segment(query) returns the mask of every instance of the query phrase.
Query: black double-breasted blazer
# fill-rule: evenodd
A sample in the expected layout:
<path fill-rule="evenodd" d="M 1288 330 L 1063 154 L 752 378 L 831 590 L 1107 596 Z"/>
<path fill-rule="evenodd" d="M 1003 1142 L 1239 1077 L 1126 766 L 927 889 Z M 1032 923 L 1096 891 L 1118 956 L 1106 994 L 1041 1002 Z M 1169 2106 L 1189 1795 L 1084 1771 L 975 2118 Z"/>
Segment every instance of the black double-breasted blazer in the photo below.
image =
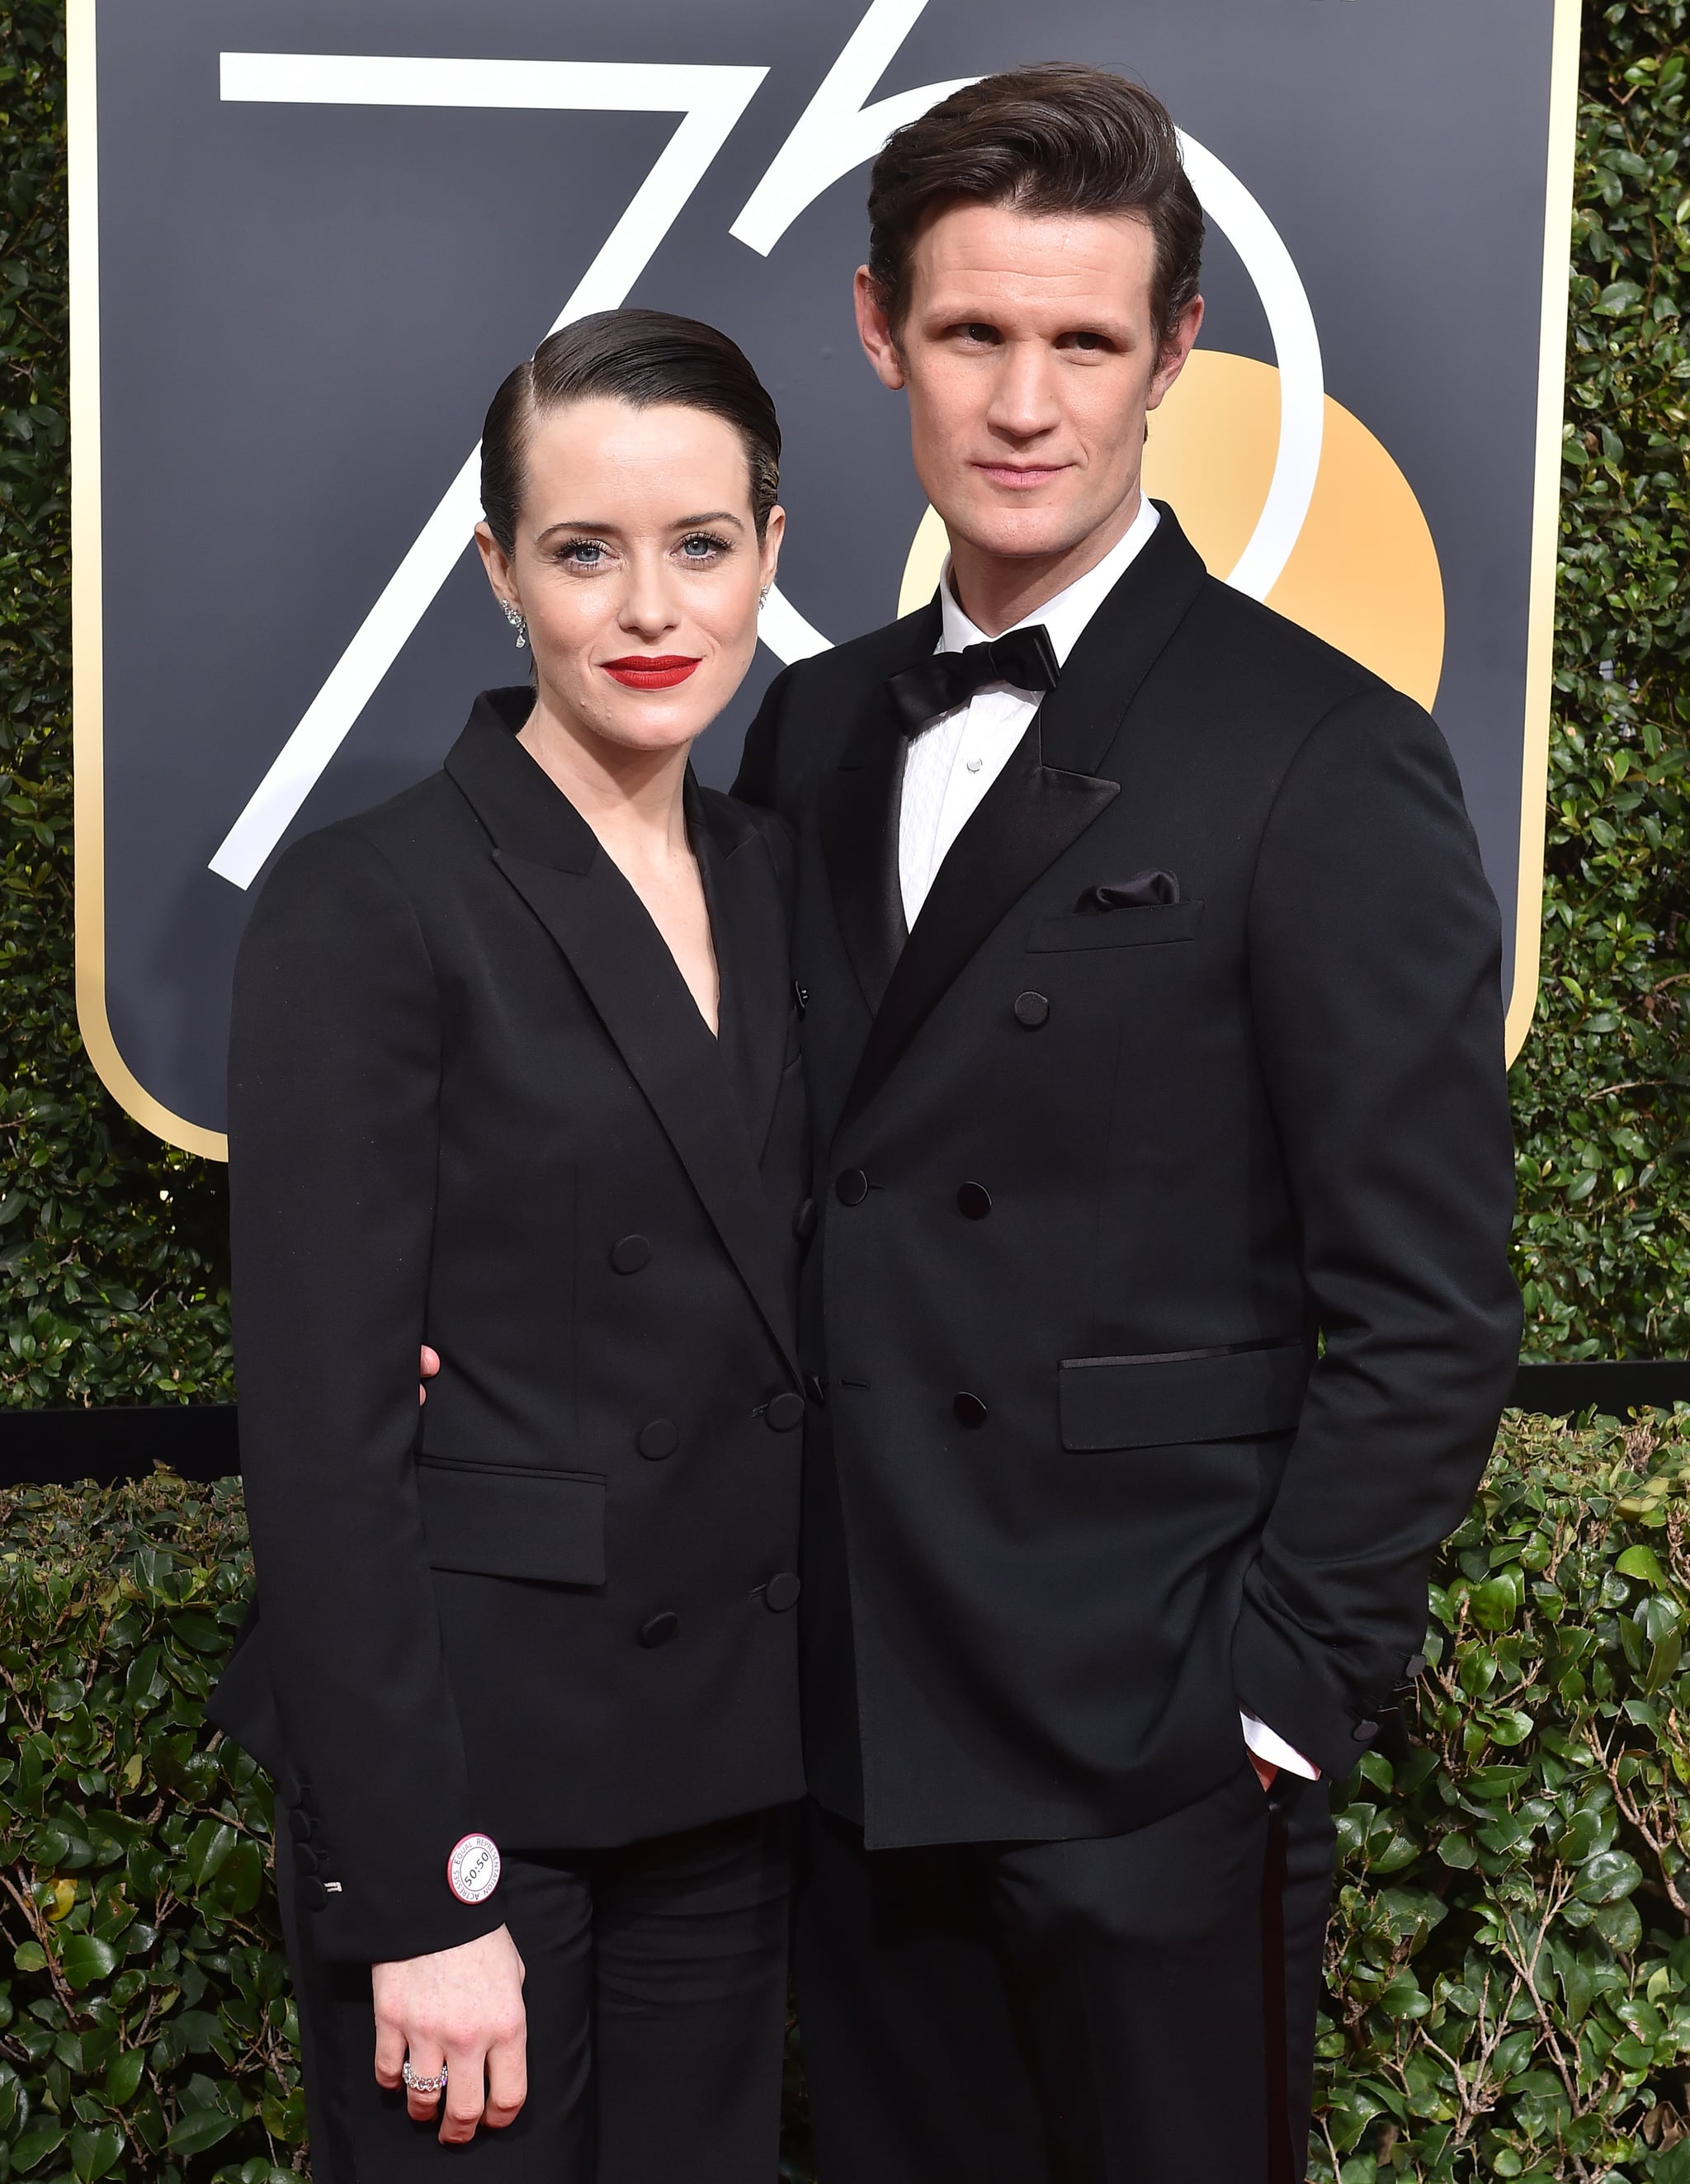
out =
<path fill-rule="evenodd" d="M 450 1946 L 499 1923 L 500 1897 L 466 1907 L 447 1888 L 448 1854 L 466 1831 L 486 1831 L 503 1848 L 620 1844 L 792 1798 L 801 1792 L 795 1637 L 801 1401 L 795 1334 L 798 1203 L 807 1157 L 788 947 L 791 849 L 780 822 L 688 783 L 688 809 L 721 968 L 721 1040 L 712 1038 L 655 924 L 584 822 L 516 739 L 531 693 L 484 695 L 442 771 L 382 807 L 302 840 L 282 859 L 255 909 L 237 963 L 231 1065 L 232 1237 L 243 1475 L 257 1569 L 258 1618 L 216 1696 L 213 1715 L 278 1774 L 326 1953 L 378 1961 Z M 427 1340 L 443 1362 L 419 1412 L 416 1353 Z"/>
<path fill-rule="evenodd" d="M 784 813 L 799 837 L 795 939 L 823 1224 L 806 1268 L 803 1362 L 826 1390 L 806 1470 L 804 1684 L 811 1788 L 881 1844 L 1097 1834 L 1132 1827 L 1202 1793 L 1240 1764 L 1242 1708 L 1333 1774 L 1349 1771 L 1424 1637 L 1428 1560 L 1475 1490 L 1516 1362 L 1520 1305 L 1507 1260 L 1514 1182 L 1503 1056 L 1498 921 L 1447 747 L 1422 710 L 1302 630 L 1213 580 L 1165 508 L 1157 532 L 1091 619 L 1020 747 L 955 842 L 906 937 L 895 848 L 905 740 L 885 682 L 934 649 L 938 604 L 778 677 L 752 728 L 736 793 Z"/>

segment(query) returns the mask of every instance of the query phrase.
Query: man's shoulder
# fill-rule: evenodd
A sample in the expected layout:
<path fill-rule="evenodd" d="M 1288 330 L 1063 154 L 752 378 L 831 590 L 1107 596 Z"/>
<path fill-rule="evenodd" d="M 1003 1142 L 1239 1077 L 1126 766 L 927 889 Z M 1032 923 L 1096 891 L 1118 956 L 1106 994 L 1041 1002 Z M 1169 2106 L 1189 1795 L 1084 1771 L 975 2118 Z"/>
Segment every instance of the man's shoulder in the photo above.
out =
<path fill-rule="evenodd" d="M 890 675 L 909 665 L 937 639 L 934 604 L 930 601 L 907 615 L 795 663 L 786 671 L 789 687 L 795 693 L 801 691 L 806 698 L 847 703 L 878 688 Z"/>
<path fill-rule="evenodd" d="M 1349 699 L 1375 695 L 1386 699 L 1397 695 L 1375 671 L 1286 616 L 1211 575 L 1202 585 L 1181 636 L 1216 661 L 1249 678 L 1265 692 L 1296 693 L 1304 705 L 1323 711 Z"/>

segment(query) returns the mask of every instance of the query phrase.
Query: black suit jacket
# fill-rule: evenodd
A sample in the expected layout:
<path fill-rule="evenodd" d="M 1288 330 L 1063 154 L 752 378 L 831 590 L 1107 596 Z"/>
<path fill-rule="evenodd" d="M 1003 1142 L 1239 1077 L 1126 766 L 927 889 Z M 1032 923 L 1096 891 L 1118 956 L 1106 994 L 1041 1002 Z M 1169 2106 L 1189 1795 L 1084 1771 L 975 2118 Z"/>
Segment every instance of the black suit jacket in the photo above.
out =
<path fill-rule="evenodd" d="M 1023 744 L 957 840 L 906 940 L 895 857 L 903 741 L 884 680 L 934 649 L 938 604 L 782 675 L 754 723 L 736 792 L 785 814 L 800 835 L 795 956 L 824 1221 L 806 1281 L 806 1366 L 828 1382 L 805 1507 L 806 1745 L 812 1787 L 879 1844 L 1091 1834 L 1132 1827 L 1204 1791 L 1239 1763 L 1241 1707 L 1335 1774 L 1352 1767 L 1424 1635 L 1429 1557 L 1470 1501 L 1516 1364 L 1520 1305 L 1506 1257 L 1514 1191 L 1494 911 L 1446 745 L 1427 715 L 1348 659 L 1211 578 L 1165 509 L 1157 533 L 1094 616 Z M 1158 870 L 1172 879 L 1127 890 L 1127 906 L 1101 908 L 1092 889 Z"/>
<path fill-rule="evenodd" d="M 800 1449 L 794 1217 L 807 1156 L 787 944 L 791 849 L 779 822 L 689 784 L 689 811 L 721 966 L 720 1049 L 645 910 L 580 816 L 515 738 L 532 694 L 483 696 L 441 772 L 382 808 L 301 840 L 279 863 L 254 911 L 237 964 L 231 1067 L 232 1224 L 243 1459 L 261 1613 L 219 1691 L 213 1714 L 283 1781 L 326 1953 L 381 1960 L 450 1946 L 499 1923 L 500 1898 L 466 1908 L 447 1889 L 448 1852 L 472 1829 L 510 1848 L 621 1844 L 800 1795 L 795 1616 Z M 443 1361 L 419 1413 L 416 1357 L 425 1340 Z"/>

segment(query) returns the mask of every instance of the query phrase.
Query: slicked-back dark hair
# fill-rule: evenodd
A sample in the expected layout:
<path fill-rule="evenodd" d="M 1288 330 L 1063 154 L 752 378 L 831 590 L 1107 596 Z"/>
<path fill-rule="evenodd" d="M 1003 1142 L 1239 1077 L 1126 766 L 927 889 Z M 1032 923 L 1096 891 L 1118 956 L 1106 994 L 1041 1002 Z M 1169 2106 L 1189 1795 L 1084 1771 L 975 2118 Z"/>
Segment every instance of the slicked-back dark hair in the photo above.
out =
<path fill-rule="evenodd" d="M 871 281 L 895 334 L 908 310 L 911 258 L 918 231 L 929 215 L 958 202 L 1010 205 L 1029 213 L 1135 214 L 1146 221 L 1157 246 L 1151 304 L 1159 343 L 1169 339 L 1181 314 L 1198 292 L 1204 226 L 1201 206 L 1181 164 L 1176 129 L 1166 109 L 1149 92 L 1111 72 L 1083 64 L 1049 64 L 992 75 L 965 87 L 893 133 L 873 167 L 869 198 Z"/>
<path fill-rule="evenodd" d="M 639 408 L 672 404 L 718 415 L 739 432 L 749 461 L 752 513 L 760 539 L 778 496 L 782 436 L 773 404 L 744 354 L 728 336 L 702 322 L 661 311 L 627 309 L 589 315 L 563 327 L 543 342 L 532 359 L 516 367 L 502 383 L 488 412 L 482 441 L 481 494 L 485 521 L 505 554 L 512 554 L 526 487 L 527 449 L 533 421 L 575 401 L 610 397 Z"/>

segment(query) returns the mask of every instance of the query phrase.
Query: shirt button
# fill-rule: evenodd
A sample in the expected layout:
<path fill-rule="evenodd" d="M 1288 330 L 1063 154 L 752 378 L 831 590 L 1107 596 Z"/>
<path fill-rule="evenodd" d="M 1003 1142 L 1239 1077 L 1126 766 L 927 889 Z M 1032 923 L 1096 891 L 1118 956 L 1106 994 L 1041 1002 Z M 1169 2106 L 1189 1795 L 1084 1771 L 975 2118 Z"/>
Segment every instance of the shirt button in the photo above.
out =
<path fill-rule="evenodd" d="M 848 1206 L 861 1205 L 867 1195 L 869 1185 L 865 1173 L 858 1168 L 844 1172 L 838 1178 L 835 1185 L 836 1195 L 840 1202 Z"/>
<path fill-rule="evenodd" d="M 640 1628 L 638 1634 L 638 1641 L 643 1648 L 652 1649 L 666 1645 L 675 1637 L 678 1626 L 678 1618 L 673 1612 L 661 1612 L 650 1618 Z"/>
<path fill-rule="evenodd" d="M 795 1574 L 781 1573 L 771 1578 L 764 1590 L 764 1603 L 772 1612 L 784 1613 L 795 1605 L 801 1590 L 800 1579 Z"/>
<path fill-rule="evenodd" d="M 970 1428 L 980 1428 L 986 1423 L 989 1413 L 986 1405 L 978 1396 L 963 1390 L 955 1395 L 952 1407 L 954 1414 L 960 1424 Z"/>
<path fill-rule="evenodd" d="M 645 1237 L 636 1234 L 622 1238 L 612 1247 L 610 1256 L 612 1268 L 620 1274 L 633 1274 L 643 1269 L 650 1262 L 652 1256 L 651 1245 Z"/>
<path fill-rule="evenodd" d="M 969 1181 L 961 1185 L 957 1193 L 957 1202 L 959 1211 L 970 1220 L 982 1220 L 990 1212 L 992 1202 L 989 1191 L 979 1183 Z"/>
<path fill-rule="evenodd" d="M 1035 992 L 1028 991 L 1018 995 L 1013 1005 L 1013 1012 L 1017 1021 L 1026 1028 L 1038 1028 L 1044 1025 L 1050 1015 L 1050 1004 L 1046 997 Z"/>
<path fill-rule="evenodd" d="M 767 1425 L 772 1430 L 783 1432 L 790 1430 L 800 1424 L 805 1413 L 805 1404 L 802 1397 L 795 1391 L 787 1390 L 776 1395 L 767 1405 L 764 1414 Z"/>
<path fill-rule="evenodd" d="M 642 1457 L 655 1461 L 666 1459 L 673 1453 L 678 1446 L 678 1431 L 672 1421 L 660 1418 L 649 1422 L 641 1429 L 637 1439 L 637 1448 Z"/>

